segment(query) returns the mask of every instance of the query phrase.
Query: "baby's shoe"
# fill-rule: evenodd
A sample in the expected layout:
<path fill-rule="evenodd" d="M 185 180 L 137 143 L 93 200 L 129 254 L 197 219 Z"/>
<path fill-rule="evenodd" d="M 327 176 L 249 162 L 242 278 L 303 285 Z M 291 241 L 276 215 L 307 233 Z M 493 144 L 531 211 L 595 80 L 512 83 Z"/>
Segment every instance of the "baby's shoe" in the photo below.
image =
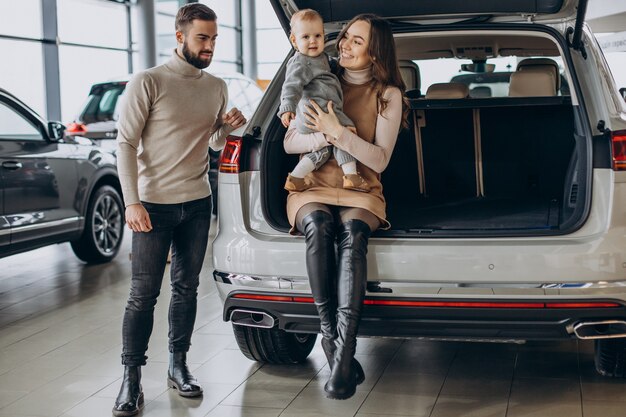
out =
<path fill-rule="evenodd" d="M 307 182 L 304 178 L 298 178 L 293 176 L 289 174 L 285 183 L 284 189 L 288 191 L 298 192 L 303 191 L 311 187 L 311 184 Z"/>
<path fill-rule="evenodd" d="M 370 185 L 367 182 L 360 174 L 347 174 L 343 176 L 343 188 L 362 192 L 369 192 L 371 189 Z"/>

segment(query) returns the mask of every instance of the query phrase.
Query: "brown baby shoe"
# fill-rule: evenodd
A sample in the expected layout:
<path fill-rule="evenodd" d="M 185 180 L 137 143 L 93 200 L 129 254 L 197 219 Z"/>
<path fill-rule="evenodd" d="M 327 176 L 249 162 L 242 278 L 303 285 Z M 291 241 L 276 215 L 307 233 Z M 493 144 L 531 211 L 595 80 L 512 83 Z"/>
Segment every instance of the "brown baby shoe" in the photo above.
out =
<path fill-rule="evenodd" d="M 285 183 L 284 188 L 285 190 L 295 192 L 300 192 L 305 190 L 311 187 L 311 184 L 307 182 L 304 178 L 300 178 L 294 177 L 290 174 L 289 174 Z"/>
<path fill-rule="evenodd" d="M 369 192 L 371 189 L 370 185 L 367 182 L 360 174 L 347 174 L 343 176 L 343 188 L 362 192 Z"/>

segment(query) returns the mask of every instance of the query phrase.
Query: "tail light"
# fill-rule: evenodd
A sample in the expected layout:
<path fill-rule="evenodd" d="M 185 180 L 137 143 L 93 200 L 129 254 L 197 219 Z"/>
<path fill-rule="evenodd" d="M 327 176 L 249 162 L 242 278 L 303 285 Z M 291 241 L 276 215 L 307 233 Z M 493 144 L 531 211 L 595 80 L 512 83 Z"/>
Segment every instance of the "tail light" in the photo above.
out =
<path fill-rule="evenodd" d="M 611 132 L 612 145 L 613 155 L 613 170 L 618 171 L 626 171 L 626 130 L 617 131 Z"/>
<path fill-rule="evenodd" d="M 242 138 L 235 136 L 228 136 L 226 140 L 226 144 L 221 154 L 219 168 L 219 172 L 228 173 L 239 173 L 240 169 L 240 160 L 242 145 Z"/>
<path fill-rule="evenodd" d="M 79 134 L 86 133 L 87 131 L 86 125 L 82 124 L 83 123 L 72 122 L 67 125 L 67 127 L 66 132 L 70 133 Z"/>

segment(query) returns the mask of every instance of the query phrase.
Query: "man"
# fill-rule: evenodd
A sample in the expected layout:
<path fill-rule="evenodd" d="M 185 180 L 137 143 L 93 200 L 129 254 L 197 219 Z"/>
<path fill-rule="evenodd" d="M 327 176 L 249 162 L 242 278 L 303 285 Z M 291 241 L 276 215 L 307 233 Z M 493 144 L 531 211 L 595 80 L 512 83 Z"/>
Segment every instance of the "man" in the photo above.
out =
<path fill-rule="evenodd" d="M 172 295 L 169 310 L 169 352 L 168 386 L 176 389 L 182 397 L 202 396 L 202 389 L 188 370 L 186 358 L 195 321 L 199 276 L 206 251 L 211 214 L 211 192 L 207 174 L 209 166 L 208 148 L 222 149 L 228 134 L 247 122 L 240 111 L 234 108 L 226 113 L 227 89 L 224 82 L 202 70 L 211 64 L 217 36 L 216 14 L 204 4 L 192 3 L 179 8 L 176 18 L 177 47 L 171 59 L 166 63 L 137 74 L 126 87 L 124 106 L 118 126 L 118 169 L 126 207 L 126 223 L 133 230 L 132 247 L 132 273 L 130 293 L 124 316 L 122 363 L 125 367 L 122 385 L 113 409 L 114 416 L 134 416 L 143 405 L 140 367 L 146 364 L 146 353 L 153 324 L 153 312 L 160 290 L 170 245 L 172 249 L 171 280 Z"/>

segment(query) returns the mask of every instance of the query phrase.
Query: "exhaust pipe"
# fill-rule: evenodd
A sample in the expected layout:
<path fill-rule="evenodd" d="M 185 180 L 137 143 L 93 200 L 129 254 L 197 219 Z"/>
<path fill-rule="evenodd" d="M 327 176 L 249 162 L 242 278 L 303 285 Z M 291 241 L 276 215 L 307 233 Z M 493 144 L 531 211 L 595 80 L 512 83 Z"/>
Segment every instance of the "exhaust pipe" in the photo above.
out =
<path fill-rule="evenodd" d="M 618 320 L 603 320 L 605 321 L 585 322 L 581 322 L 574 325 L 573 330 L 577 338 L 584 340 L 600 339 L 619 338 L 626 337 L 626 321 Z"/>
<path fill-rule="evenodd" d="M 260 328 L 273 328 L 275 324 L 275 319 L 270 315 L 264 312 L 250 310 L 236 309 L 231 312 L 230 317 L 231 322 L 236 325 Z"/>

